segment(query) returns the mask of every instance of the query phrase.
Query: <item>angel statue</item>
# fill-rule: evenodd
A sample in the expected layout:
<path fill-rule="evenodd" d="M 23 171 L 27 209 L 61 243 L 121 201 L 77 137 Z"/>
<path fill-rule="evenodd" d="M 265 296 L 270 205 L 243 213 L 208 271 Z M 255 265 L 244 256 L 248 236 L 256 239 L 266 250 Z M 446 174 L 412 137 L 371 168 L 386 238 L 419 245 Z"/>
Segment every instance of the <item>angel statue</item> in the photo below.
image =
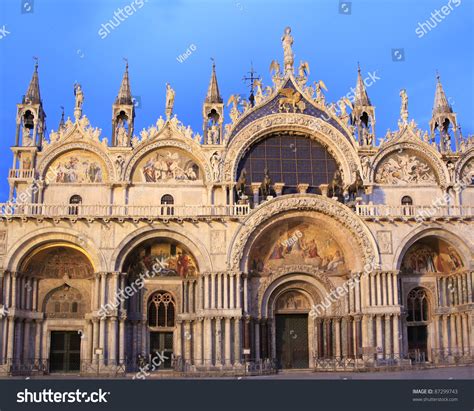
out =
<path fill-rule="evenodd" d="M 353 106 L 351 102 L 347 97 L 343 97 L 338 101 L 338 105 L 340 109 L 340 118 L 344 119 L 349 116 L 348 115 L 347 112 L 346 107 L 349 107 L 352 111 L 353 107 Z"/>
<path fill-rule="evenodd" d="M 290 27 L 286 27 L 284 31 L 284 33 L 281 39 L 284 53 L 284 66 L 285 72 L 294 70 L 293 69 L 294 59 L 294 55 L 292 49 L 293 42 L 293 38 L 291 35 L 291 29 Z"/>
<path fill-rule="evenodd" d="M 299 77 L 304 78 L 305 78 L 310 75 L 309 63 L 305 61 L 300 61 L 299 70 L 298 68 Z"/>
<path fill-rule="evenodd" d="M 235 95 L 231 95 L 226 106 L 229 107 L 231 103 L 233 106 L 231 109 L 230 114 L 229 114 L 233 124 L 234 123 L 235 123 L 238 118 L 240 114 L 240 112 L 238 108 L 240 101 L 240 97 L 241 96 L 233 94 Z"/>
<path fill-rule="evenodd" d="M 262 83 L 261 79 L 255 79 L 253 83 L 254 88 L 256 89 L 255 96 L 255 102 L 257 105 L 261 103 L 263 101 L 264 97 L 262 89 Z"/>
<path fill-rule="evenodd" d="M 324 94 L 323 94 L 321 89 L 328 91 L 328 90 L 325 84 L 322 80 L 317 81 L 319 82 L 314 82 L 315 87 L 316 97 L 315 99 L 316 103 L 323 105 L 325 104 L 325 99 Z"/>
<path fill-rule="evenodd" d="M 405 89 L 401 89 L 403 90 L 400 90 L 401 103 L 400 116 L 404 124 L 407 124 L 408 118 L 408 97 Z"/>
<path fill-rule="evenodd" d="M 166 83 L 166 100 L 165 113 L 166 111 L 167 120 L 169 120 L 172 114 L 174 104 L 175 96 L 175 92 L 171 87 L 169 83 Z"/>
<path fill-rule="evenodd" d="M 280 66 L 277 60 L 273 60 L 270 65 L 270 66 L 269 70 L 273 77 L 279 76 L 280 74 Z"/>
<path fill-rule="evenodd" d="M 80 84 L 79 83 L 75 83 L 74 85 L 75 105 L 75 109 L 77 110 L 81 110 L 83 105 L 84 99 L 84 95 Z"/>

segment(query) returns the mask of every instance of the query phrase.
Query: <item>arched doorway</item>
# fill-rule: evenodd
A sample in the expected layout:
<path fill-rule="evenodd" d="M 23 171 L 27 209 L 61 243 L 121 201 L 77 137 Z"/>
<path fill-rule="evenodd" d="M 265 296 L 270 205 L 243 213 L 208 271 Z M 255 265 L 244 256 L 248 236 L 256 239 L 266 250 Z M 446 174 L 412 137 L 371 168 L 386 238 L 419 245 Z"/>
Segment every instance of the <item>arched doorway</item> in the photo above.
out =
<path fill-rule="evenodd" d="M 456 323 L 456 318 L 451 312 L 441 318 L 436 312 L 440 308 L 447 308 L 458 304 L 459 300 L 462 300 L 465 271 L 463 259 L 454 245 L 443 238 L 435 235 L 428 235 L 419 239 L 409 246 L 401 260 L 400 267 L 400 274 L 402 294 L 405 316 L 403 321 L 404 349 L 411 359 L 417 362 L 433 361 L 436 355 L 444 355 L 443 350 L 447 352 L 457 345 L 462 333 Z"/>
<path fill-rule="evenodd" d="M 27 310 L 38 311 L 43 314 L 41 321 L 36 321 L 34 327 L 26 328 L 18 337 L 24 339 L 24 346 L 22 351 L 15 353 L 15 357 L 25 362 L 25 367 L 27 361 L 47 361 L 51 373 L 60 373 L 79 372 L 81 368 L 81 361 L 92 358 L 91 334 L 87 339 L 81 338 L 86 328 L 86 315 L 91 312 L 91 291 L 94 269 L 90 260 L 83 250 L 66 243 L 57 244 L 51 243 L 38 248 L 25 258 L 21 265 L 21 276 L 26 285 L 23 291 L 24 297 L 20 307 Z M 27 340 L 35 341 L 30 345 Z"/>
<path fill-rule="evenodd" d="M 172 295 L 165 291 L 158 291 L 149 298 L 148 305 L 148 325 L 149 337 L 150 359 L 155 369 L 164 369 L 171 368 L 172 364 L 173 348 L 173 334 L 175 327 L 175 316 L 176 312 L 175 301 Z"/>
<path fill-rule="evenodd" d="M 281 294 L 276 300 L 275 304 L 276 352 L 277 361 L 280 368 L 287 369 L 301 369 L 309 367 L 309 357 L 308 314 L 310 307 L 309 301 L 305 295 L 299 291 L 295 290 L 289 290 Z"/>
<path fill-rule="evenodd" d="M 423 287 L 416 287 L 409 292 L 406 303 L 407 311 L 407 326 L 408 346 L 409 356 L 417 362 L 424 361 L 428 358 L 428 327 L 430 318 L 429 317 L 429 306 L 427 292 Z"/>

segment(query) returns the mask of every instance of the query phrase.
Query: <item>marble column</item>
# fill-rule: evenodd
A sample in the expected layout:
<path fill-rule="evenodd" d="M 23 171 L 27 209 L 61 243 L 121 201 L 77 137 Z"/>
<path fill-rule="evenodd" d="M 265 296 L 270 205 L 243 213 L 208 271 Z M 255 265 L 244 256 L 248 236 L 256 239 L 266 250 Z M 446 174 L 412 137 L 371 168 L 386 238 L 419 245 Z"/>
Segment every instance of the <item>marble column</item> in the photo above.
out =
<path fill-rule="evenodd" d="M 451 315 L 448 316 L 448 321 L 449 335 L 450 345 L 451 351 L 455 351 L 456 347 L 456 331 L 455 316 L 451 314 Z"/>
<path fill-rule="evenodd" d="M 222 317 L 216 317 L 215 320 L 215 348 L 216 366 L 221 366 L 222 364 Z"/>
<path fill-rule="evenodd" d="M 382 331 L 382 316 L 380 315 L 376 315 L 376 334 L 377 354 L 377 358 L 383 358 L 383 352 Z"/>
<path fill-rule="evenodd" d="M 115 365 L 117 362 L 117 318 L 118 317 L 114 316 L 110 318 L 109 324 L 108 346 L 108 365 Z"/>
<path fill-rule="evenodd" d="M 84 338 L 86 345 L 86 351 L 85 360 L 89 362 L 91 362 L 93 357 L 93 325 L 91 320 L 86 320 L 86 329 Z"/>
<path fill-rule="evenodd" d="M 449 351 L 449 343 L 448 324 L 448 315 L 443 315 L 442 318 L 442 327 L 443 333 L 442 331 L 443 349 L 446 355 Z"/>
<path fill-rule="evenodd" d="M 226 367 L 231 365 L 231 319 L 227 317 L 226 317 L 224 321 L 225 321 L 225 326 L 224 330 L 225 336 L 225 358 L 224 358 Z"/>
<path fill-rule="evenodd" d="M 341 319 L 339 318 L 335 318 L 334 320 L 335 334 L 335 356 L 338 358 L 342 357 L 341 356 L 341 342 L 340 325 Z"/>
<path fill-rule="evenodd" d="M 260 360 L 260 321 L 257 319 L 256 319 L 254 324 L 254 328 L 255 332 L 254 331 L 255 339 L 255 360 L 258 361 Z"/>
<path fill-rule="evenodd" d="M 105 352 L 105 348 L 106 340 L 105 342 L 106 335 L 105 330 L 106 324 L 106 320 L 104 319 L 100 319 L 99 326 L 99 344 L 98 348 L 101 348 L 101 352 L 99 356 L 99 359 L 100 365 L 104 365 Z"/>
<path fill-rule="evenodd" d="M 463 351 L 463 338 L 462 325 L 462 321 L 461 314 L 457 314 L 455 315 L 456 319 L 456 335 L 457 347 L 460 353 L 464 352 Z"/>
<path fill-rule="evenodd" d="M 375 274 L 371 273 L 372 274 L 368 274 L 370 283 L 370 306 L 375 306 L 376 304 L 376 287 Z"/>
<path fill-rule="evenodd" d="M 207 367 L 212 365 L 212 340 L 211 331 L 212 333 L 211 326 L 211 319 L 206 317 L 205 319 L 204 317 L 204 363 Z"/>
<path fill-rule="evenodd" d="M 183 321 L 181 320 L 177 320 L 176 323 L 176 330 L 174 334 L 174 342 L 173 351 L 175 356 L 178 357 L 183 357 L 182 343 L 183 327 Z"/>
<path fill-rule="evenodd" d="M 24 324 L 24 328 L 23 349 L 23 361 L 26 363 L 30 358 L 31 360 L 30 351 L 30 337 L 31 323 L 31 319 L 25 319 Z"/>
<path fill-rule="evenodd" d="M 469 356 L 470 354 L 469 334 L 468 329 L 468 323 L 469 317 L 468 319 L 468 314 L 464 313 L 462 315 L 461 313 L 462 319 L 462 324 L 463 344 L 463 352 L 464 356 Z"/>
<path fill-rule="evenodd" d="M 235 317 L 234 320 L 234 366 L 236 366 L 240 365 L 241 361 L 241 320 L 239 317 Z"/>
<path fill-rule="evenodd" d="M 386 274 L 387 276 L 387 290 L 388 292 L 387 305 L 394 305 L 393 290 L 393 274 L 390 272 Z"/>
<path fill-rule="evenodd" d="M 393 353 L 396 359 L 396 357 L 401 358 L 400 347 L 400 339 L 399 326 L 400 320 L 399 316 L 395 314 L 393 317 Z"/>
<path fill-rule="evenodd" d="M 208 273 L 206 273 L 204 277 L 204 309 L 209 309 L 209 282 L 210 274 Z"/>
<path fill-rule="evenodd" d="M 98 362 L 98 357 L 96 357 L 96 355 L 95 350 L 100 347 L 100 343 L 99 324 L 99 320 L 97 319 L 93 319 L 93 349 L 93 356 L 92 358 L 96 360 L 93 362 Z"/>
<path fill-rule="evenodd" d="M 386 313 L 385 318 L 385 354 L 386 358 L 390 358 L 392 353 L 391 344 L 391 340 L 392 340 L 391 336 L 392 332 L 391 319 L 391 315 Z"/>
<path fill-rule="evenodd" d="M 35 359 L 41 359 L 41 350 L 42 328 L 42 320 L 36 318 L 35 323 L 35 340 L 34 355 Z"/>
<path fill-rule="evenodd" d="M 216 275 L 215 273 L 211 273 L 210 275 L 211 291 L 211 299 L 210 308 L 212 309 L 216 308 Z"/>
<path fill-rule="evenodd" d="M 224 273 L 223 276 L 223 307 L 224 309 L 228 309 L 229 305 L 228 304 L 228 273 Z"/>
<path fill-rule="evenodd" d="M 191 348 L 192 338 L 192 334 L 191 321 L 185 321 L 184 324 L 185 329 L 184 350 L 185 348 L 184 356 L 186 361 L 190 364 L 191 362 L 192 356 L 191 352 L 192 346 Z"/>
<path fill-rule="evenodd" d="M 229 274 L 230 288 L 229 307 L 230 309 L 234 309 L 235 305 L 235 297 L 236 293 L 234 291 L 235 277 L 235 273 L 231 273 Z"/>
<path fill-rule="evenodd" d="M 195 320 L 194 325 L 194 336 L 193 340 L 194 346 L 194 361 L 195 365 L 200 366 L 202 365 L 202 349 L 203 327 L 203 317 L 199 317 Z"/>

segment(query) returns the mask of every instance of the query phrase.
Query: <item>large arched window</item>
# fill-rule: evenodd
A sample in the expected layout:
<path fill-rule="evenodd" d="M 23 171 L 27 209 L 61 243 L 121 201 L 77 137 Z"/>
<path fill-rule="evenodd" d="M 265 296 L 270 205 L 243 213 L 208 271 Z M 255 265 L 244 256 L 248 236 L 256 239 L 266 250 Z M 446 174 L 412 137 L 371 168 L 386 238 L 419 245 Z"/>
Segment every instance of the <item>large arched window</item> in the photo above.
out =
<path fill-rule="evenodd" d="M 148 307 L 148 323 L 149 327 L 155 328 L 160 327 L 174 327 L 175 323 L 175 303 L 173 298 L 170 293 L 164 292 L 158 292 L 152 296 L 149 302 Z"/>
<path fill-rule="evenodd" d="M 274 134 L 254 144 L 240 162 L 238 168 L 237 177 L 241 176 L 242 170 L 246 170 L 246 195 L 252 196 L 250 184 L 264 181 L 266 167 L 273 183 L 284 183 L 283 194 L 297 193 L 297 184 L 309 184 L 308 193 L 320 193 L 319 186 L 323 184 L 328 184 L 332 181 L 335 172 L 338 168 L 336 161 L 323 145 L 305 135 Z"/>
<path fill-rule="evenodd" d="M 425 288 L 417 287 L 410 291 L 407 298 L 407 322 L 424 322 L 429 320 L 429 308 L 427 294 Z"/>
<path fill-rule="evenodd" d="M 409 206 L 413 205 L 413 201 L 411 197 L 409 196 L 403 196 L 401 200 L 401 205 L 405 206 Z"/>

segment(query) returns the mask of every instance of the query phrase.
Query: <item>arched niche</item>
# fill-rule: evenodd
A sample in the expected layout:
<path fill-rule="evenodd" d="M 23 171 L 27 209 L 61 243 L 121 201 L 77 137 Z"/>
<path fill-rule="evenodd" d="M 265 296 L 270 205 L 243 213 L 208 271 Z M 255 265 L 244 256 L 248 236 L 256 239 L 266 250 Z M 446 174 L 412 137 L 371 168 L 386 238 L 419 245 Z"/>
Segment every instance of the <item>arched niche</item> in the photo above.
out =
<path fill-rule="evenodd" d="M 196 160 L 188 153 L 180 149 L 172 147 L 167 147 L 154 150 L 147 153 L 138 161 L 134 168 L 132 175 L 132 182 L 137 183 L 173 183 L 181 181 L 203 181 L 203 171 Z"/>
<path fill-rule="evenodd" d="M 27 275 L 42 279 L 50 279 L 77 280 L 88 279 L 92 277 L 94 272 L 93 266 L 89 257 L 83 250 L 76 246 L 71 244 L 51 243 L 39 247 L 26 256 L 22 262 L 20 271 Z"/>
<path fill-rule="evenodd" d="M 123 270 L 128 273 L 130 279 L 138 278 L 143 274 L 149 273 L 149 277 L 158 278 L 166 277 L 177 278 L 188 278 L 197 276 L 199 272 L 199 268 L 196 259 L 189 249 L 181 243 L 173 239 L 162 237 L 156 237 L 144 241 L 131 250 L 127 256 L 124 263 Z"/>
<path fill-rule="evenodd" d="M 429 235 L 418 240 L 411 245 L 404 254 L 401 261 L 400 269 L 402 274 L 434 274 L 438 273 L 449 274 L 464 270 L 466 265 L 456 247 L 446 240 L 433 235 Z"/>
<path fill-rule="evenodd" d="M 109 181 L 109 175 L 107 167 L 105 163 L 97 153 L 91 151 L 80 149 L 73 149 L 59 155 L 51 162 L 46 171 L 46 178 L 49 184 L 53 183 L 72 184 L 79 184 L 102 183 Z"/>
<path fill-rule="evenodd" d="M 357 253 L 354 249 L 354 244 L 344 240 L 342 235 L 337 235 L 336 225 L 328 219 L 316 214 L 305 213 L 276 221 L 271 225 L 263 230 L 253 242 L 249 254 L 247 271 L 253 275 L 262 276 L 268 276 L 288 266 L 305 265 L 311 266 L 328 276 L 335 275 L 343 275 L 348 273 L 349 267 L 353 267 Z"/>

